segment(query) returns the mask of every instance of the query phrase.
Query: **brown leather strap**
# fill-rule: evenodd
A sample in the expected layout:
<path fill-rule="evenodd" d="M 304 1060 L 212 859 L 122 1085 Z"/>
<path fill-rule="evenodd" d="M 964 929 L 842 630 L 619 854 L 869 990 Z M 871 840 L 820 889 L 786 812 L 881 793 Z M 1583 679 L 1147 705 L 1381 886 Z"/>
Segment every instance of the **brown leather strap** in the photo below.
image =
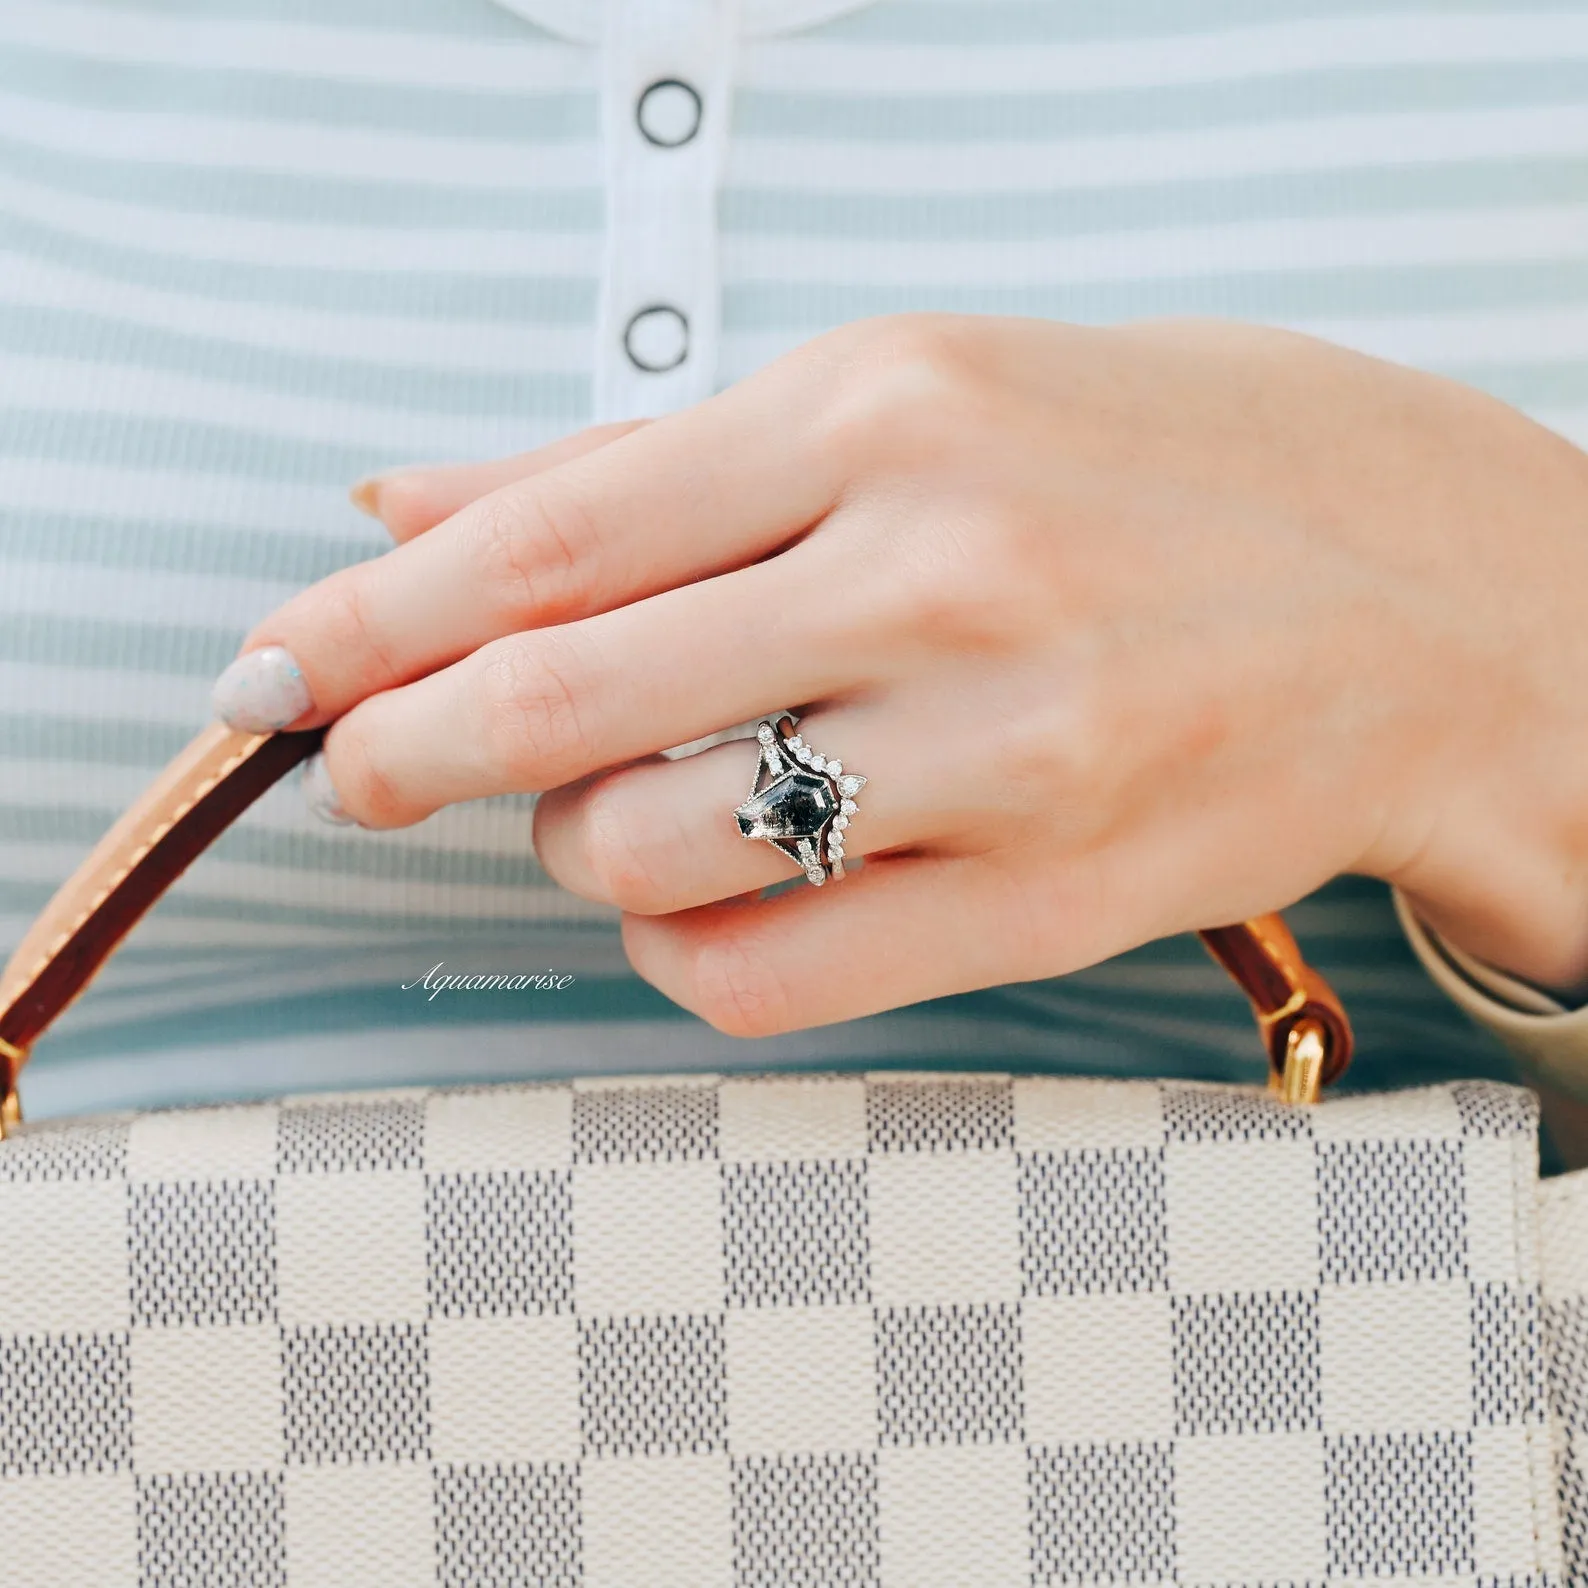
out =
<path fill-rule="evenodd" d="M 9 1098 L 29 1048 L 90 981 L 126 935 L 189 866 L 248 806 L 318 747 L 323 731 L 253 736 L 215 724 L 199 735 L 166 769 L 105 836 L 35 921 L 0 975 L 0 1098 Z"/>
<path fill-rule="evenodd" d="M 15 1080 L 32 1044 L 83 989 L 131 929 L 197 857 L 255 800 L 318 747 L 324 731 L 249 736 L 215 724 L 199 735 L 114 826 L 47 906 L 0 974 L 0 1132 L 15 1109 Z M 1294 939 L 1278 914 L 1202 932 L 1203 941 L 1249 996 L 1275 1074 L 1283 1070 L 1292 1033 L 1309 1022 L 1324 1035 L 1323 1081 L 1335 1080 L 1349 1062 L 1352 1037 L 1343 1007 L 1322 977 L 1304 962 Z"/>
<path fill-rule="evenodd" d="M 1320 1030 L 1325 1047 L 1320 1081 L 1326 1086 L 1338 1080 L 1350 1063 L 1355 1038 L 1341 1000 L 1323 976 L 1305 962 L 1293 935 L 1280 914 L 1270 913 L 1236 925 L 1204 930 L 1199 935 L 1213 957 L 1228 971 L 1250 1000 L 1274 1075 L 1283 1074 L 1293 1033 L 1311 1024 Z"/>

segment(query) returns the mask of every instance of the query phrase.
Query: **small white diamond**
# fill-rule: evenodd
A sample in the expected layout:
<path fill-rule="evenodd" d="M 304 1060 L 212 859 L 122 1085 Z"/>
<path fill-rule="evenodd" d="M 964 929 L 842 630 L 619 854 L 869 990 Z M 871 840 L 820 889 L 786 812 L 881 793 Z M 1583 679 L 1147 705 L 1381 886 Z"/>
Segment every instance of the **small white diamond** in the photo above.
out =
<path fill-rule="evenodd" d="M 774 731 L 769 724 L 762 724 L 757 731 L 757 737 L 760 742 L 768 744 L 772 742 L 775 736 Z"/>
<path fill-rule="evenodd" d="M 856 795 L 865 784 L 867 780 L 864 776 L 853 774 L 843 774 L 838 781 L 839 791 L 842 796 L 849 797 Z"/>
<path fill-rule="evenodd" d="M 841 814 L 833 819 L 833 827 L 841 831 L 849 826 L 849 816 Z"/>
<path fill-rule="evenodd" d="M 834 759 L 829 761 L 826 766 L 827 773 L 835 778 L 842 773 L 842 764 L 840 760 Z"/>
<path fill-rule="evenodd" d="M 812 762 L 813 754 L 808 746 L 801 745 L 796 749 L 795 754 L 797 758 L 800 762 L 808 765 Z"/>
<path fill-rule="evenodd" d="M 824 770 L 827 764 L 824 756 L 820 754 L 815 754 L 811 759 L 809 763 L 813 770 L 820 772 Z"/>
<path fill-rule="evenodd" d="M 803 743 L 802 738 L 798 735 L 793 735 L 787 742 L 789 748 L 793 750 L 797 751 L 801 748 Z"/>
<path fill-rule="evenodd" d="M 819 867 L 811 867 L 806 872 L 807 879 L 814 885 L 819 886 L 825 882 L 825 872 Z"/>
<path fill-rule="evenodd" d="M 841 836 L 835 834 L 829 838 L 828 847 L 830 855 L 843 855 L 846 846 Z"/>
<path fill-rule="evenodd" d="M 853 799 L 845 799 L 841 801 L 840 810 L 843 815 L 847 816 L 855 814 L 859 808 Z"/>

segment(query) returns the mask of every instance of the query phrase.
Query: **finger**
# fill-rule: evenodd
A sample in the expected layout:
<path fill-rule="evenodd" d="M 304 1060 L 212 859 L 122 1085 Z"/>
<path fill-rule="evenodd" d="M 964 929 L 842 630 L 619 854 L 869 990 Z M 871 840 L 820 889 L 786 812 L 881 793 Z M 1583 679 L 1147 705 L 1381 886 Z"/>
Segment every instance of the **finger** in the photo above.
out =
<path fill-rule="evenodd" d="M 803 589 L 779 559 L 696 584 L 689 584 L 585 621 L 511 635 L 409 685 L 372 696 L 339 719 L 326 735 L 326 769 L 346 812 L 368 827 L 406 826 L 446 804 L 507 792 L 541 792 L 762 714 L 781 699 L 827 699 L 865 678 L 871 662 L 820 600 L 821 588 Z M 773 622 L 777 613 L 809 614 L 801 622 Z"/>
<path fill-rule="evenodd" d="M 904 856 L 876 858 L 835 886 L 799 888 L 766 900 L 742 899 L 662 916 L 625 915 L 621 924 L 625 949 L 636 972 L 673 1000 L 730 1035 L 763 1036 L 817 1026 L 1043 973 L 1031 961 L 1022 890 L 1015 876 L 983 859 Z"/>
<path fill-rule="evenodd" d="M 636 420 L 589 427 L 534 450 L 500 459 L 465 464 L 409 467 L 361 480 L 349 494 L 359 509 L 381 520 L 398 544 L 415 538 L 483 496 L 587 454 L 635 430 L 648 421 Z"/>
<path fill-rule="evenodd" d="M 573 893 L 635 913 L 654 914 L 686 909 L 754 890 L 798 874 L 794 860 L 771 844 L 743 837 L 734 813 L 757 779 L 758 753 L 754 739 L 725 744 L 682 759 L 627 767 L 548 792 L 537 804 L 534 819 L 535 849 L 548 874 Z M 841 805 L 837 819 L 847 860 L 933 841 L 958 842 L 977 774 L 974 767 L 931 751 L 940 734 L 920 734 L 915 715 L 890 696 L 885 710 L 864 704 L 808 713 L 797 725 L 803 741 L 867 782 Z"/>
<path fill-rule="evenodd" d="M 341 571 L 295 597 L 255 629 L 215 690 L 216 710 L 230 725 L 252 731 L 328 722 L 368 696 L 437 671 L 505 635 L 606 611 L 676 585 L 754 562 L 788 542 L 826 513 L 843 487 L 843 450 L 819 445 L 798 420 L 821 412 L 836 368 L 831 360 L 790 358 L 697 407 L 644 426 L 581 457 L 487 495 L 429 531 L 370 561 Z M 258 695 L 256 674 L 284 655 L 280 676 L 297 676 L 294 689 L 278 698 Z"/>

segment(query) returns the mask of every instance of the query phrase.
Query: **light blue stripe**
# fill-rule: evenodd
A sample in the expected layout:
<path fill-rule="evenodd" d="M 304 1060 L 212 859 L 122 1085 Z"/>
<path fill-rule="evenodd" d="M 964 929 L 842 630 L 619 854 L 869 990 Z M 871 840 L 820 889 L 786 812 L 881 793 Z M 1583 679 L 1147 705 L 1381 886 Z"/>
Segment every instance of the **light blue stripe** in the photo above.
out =
<path fill-rule="evenodd" d="M 840 282 L 729 281 L 724 288 L 724 329 L 729 333 L 774 331 L 806 335 L 871 315 L 920 310 L 1021 315 L 1096 324 L 1176 314 L 1205 314 L 1271 323 L 1337 316 L 1384 316 L 1588 305 L 1587 258 L 1478 264 L 1359 267 L 1170 276 L 1159 279 L 1002 287 L 938 284 L 864 285 Z"/>
<path fill-rule="evenodd" d="M 1095 39 L 1182 34 L 1188 37 L 1230 29 L 1298 21 L 1323 21 L 1384 16 L 1385 0 L 1195 0 L 1100 0 L 1096 3 L 1056 3 L 1050 0 L 934 0 L 930 3 L 890 0 L 859 8 L 822 26 L 811 35 L 829 42 L 881 44 L 932 44 L 962 48 L 995 47 L 1017 44 L 1059 44 Z M 1526 0 L 1526 4 L 1507 4 L 1507 0 L 1404 0 L 1395 7 L 1395 17 L 1418 18 L 1431 31 L 1451 15 L 1514 18 L 1519 11 L 1532 14 L 1573 13 L 1578 0 Z"/>
<path fill-rule="evenodd" d="M 189 335 L 80 311 L 8 306 L 0 301 L 0 352 L 24 356 L 104 363 L 197 376 L 244 388 L 410 412 L 455 415 L 519 415 L 528 418 L 560 417 L 588 410 L 590 386 L 588 375 L 547 371 L 496 373 L 365 361 L 352 358 L 275 350 L 204 335 Z"/>
<path fill-rule="evenodd" d="M 184 626 L 171 623 L 153 625 L 130 621 L 21 614 L 0 622 L 0 661 L 84 669 L 119 668 L 181 677 L 213 679 L 234 656 L 245 631 Z"/>
<path fill-rule="evenodd" d="M 147 723 L 125 718 L 103 719 L 68 718 L 18 712 L 0 712 L 0 760 L 64 761 L 103 766 L 137 767 L 154 771 L 166 765 L 190 740 L 196 731 L 161 723 Z"/>
<path fill-rule="evenodd" d="M 157 907 L 165 917 L 194 921 L 246 922 L 281 927 L 313 927 L 356 930 L 371 944 L 414 932 L 438 934 L 461 928 L 468 918 L 462 914 L 408 909 L 399 914 L 386 905 L 358 909 L 284 904 L 231 897 L 202 897 L 177 894 L 165 897 Z M 547 916 L 543 910 L 535 915 L 493 917 L 492 926 L 501 931 L 543 932 L 551 924 L 561 932 L 613 934 L 618 913 L 614 910 L 611 921 L 590 920 L 584 916 Z M 0 912 L 36 915 L 53 895 L 54 887 L 0 877 Z"/>
<path fill-rule="evenodd" d="M 425 323 L 480 322 L 514 325 L 594 326 L 598 285 L 595 279 L 505 272 L 462 273 L 406 270 L 339 270 L 194 259 L 150 249 L 97 242 L 33 222 L 0 206 L 0 245 L 47 262 L 114 281 L 176 295 L 239 304 L 282 304 L 301 309 L 408 318 Z"/>
<path fill-rule="evenodd" d="M 1558 362 L 1487 362 L 1476 364 L 1436 364 L 1438 372 L 1482 390 L 1517 407 L 1536 410 L 1588 406 L 1588 360 L 1563 360 Z"/>
<path fill-rule="evenodd" d="M 599 100 L 594 88 L 460 89 L 408 82 L 389 84 L 237 68 L 185 68 L 142 61 L 134 65 L 22 46 L 0 44 L 0 89 L 17 96 L 85 107 L 96 112 L 152 111 L 165 115 L 213 115 L 235 123 L 274 122 L 474 140 L 543 144 L 595 140 L 599 135 Z M 205 16 L 213 18 L 218 7 L 206 0 Z"/>
<path fill-rule="evenodd" d="M 998 191 L 996 169 L 990 167 L 981 191 L 970 193 L 821 192 L 727 188 L 721 198 L 723 234 L 766 235 L 805 239 L 850 238 L 888 241 L 992 242 L 1180 227 L 1212 227 L 1260 220 L 1331 219 L 1582 203 L 1588 200 L 1588 156 L 1340 169 L 1046 191 Z"/>
<path fill-rule="evenodd" d="M 390 538 L 349 506 L 347 512 L 351 532 L 346 537 L 202 523 L 172 524 L 150 520 L 0 509 L 0 559 L 152 571 L 179 572 L 193 576 L 269 580 L 305 585 L 390 549 Z"/>
<path fill-rule="evenodd" d="M 746 86 L 734 95 L 732 131 L 735 137 L 955 144 L 1123 135 L 1137 136 L 1339 116 L 1537 108 L 1580 104 L 1588 95 L 1588 61 L 1463 63 L 1282 70 L 1259 76 L 1240 76 L 1240 55 L 1232 54 L 1230 79 L 1102 89 L 987 92 L 908 91 L 900 84 L 887 93 L 814 92 Z M 1112 7 L 1098 4 L 1083 9 L 1101 14 Z M 977 6 L 978 17 L 992 10 L 991 4 Z"/>
<path fill-rule="evenodd" d="M 202 16 L 219 20 L 368 28 L 379 33 L 405 32 L 434 33 L 462 39 L 547 40 L 554 36 L 490 0 L 202 0 Z M 127 0 L 104 8 L 108 14 L 187 17 L 195 12 L 194 0 Z"/>
<path fill-rule="evenodd" d="M 62 193 L 174 212 L 282 222 L 516 234 L 600 234 L 605 203 L 599 188 L 549 189 L 527 184 L 495 189 L 406 179 L 395 162 L 391 180 L 380 181 L 151 163 L 136 159 L 80 156 L 34 146 L 0 136 L 0 171 Z M 460 167 L 467 168 L 467 150 L 459 151 Z"/>
<path fill-rule="evenodd" d="M 407 448 L 336 444 L 272 436 L 225 425 L 117 414 L 60 414 L 14 407 L 0 407 L 0 455 L 135 469 L 181 468 L 190 472 L 346 488 L 364 476 L 413 461 Z M 2 396 L 12 404 L 25 401 L 25 393 L 9 389 Z M 568 415 L 568 429 L 585 416 Z"/>
<path fill-rule="evenodd" d="M 1413 111 L 1484 110 L 1580 103 L 1588 92 L 1588 63 L 1573 61 L 1446 63 L 1286 69 L 1255 77 L 1243 74 L 1236 57 L 1229 80 L 1101 89 L 966 91 L 815 92 L 747 86 L 736 89 L 732 105 L 733 136 L 943 142 L 1140 134 L 1341 115 Z M 213 115 L 244 123 L 269 121 L 500 142 L 594 141 L 599 135 L 599 101 L 593 89 L 477 90 L 308 78 L 276 72 L 119 63 L 0 43 L 0 88 L 21 97 L 107 110 Z"/>

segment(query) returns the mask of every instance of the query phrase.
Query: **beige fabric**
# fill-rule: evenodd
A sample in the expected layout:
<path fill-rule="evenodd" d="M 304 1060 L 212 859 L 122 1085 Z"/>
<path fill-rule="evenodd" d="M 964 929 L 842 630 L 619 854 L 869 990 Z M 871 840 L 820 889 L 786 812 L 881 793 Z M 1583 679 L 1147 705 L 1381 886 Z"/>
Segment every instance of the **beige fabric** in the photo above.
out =
<path fill-rule="evenodd" d="M 1474 1021 L 1494 1032 L 1542 1083 L 1588 1102 L 1588 1005 L 1572 1009 L 1533 986 L 1488 965 L 1446 941 L 1418 917 L 1398 888 L 1391 891 L 1401 924 L 1413 948 L 1432 978 Z"/>

